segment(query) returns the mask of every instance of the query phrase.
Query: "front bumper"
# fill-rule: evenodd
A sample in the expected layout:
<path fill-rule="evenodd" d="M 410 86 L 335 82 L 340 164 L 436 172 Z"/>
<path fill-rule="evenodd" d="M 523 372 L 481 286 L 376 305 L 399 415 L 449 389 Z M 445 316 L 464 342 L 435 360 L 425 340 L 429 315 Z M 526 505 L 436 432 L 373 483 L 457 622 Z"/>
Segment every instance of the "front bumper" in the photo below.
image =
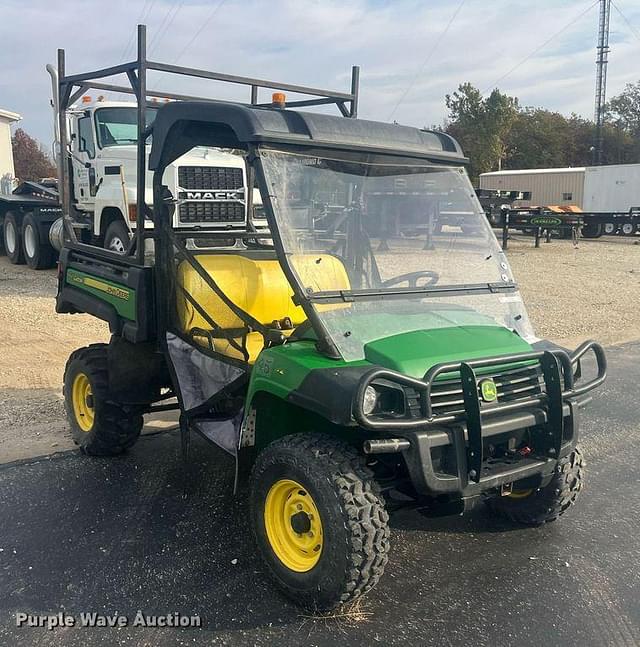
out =
<path fill-rule="evenodd" d="M 558 461 L 575 447 L 578 435 L 578 409 L 590 398 L 585 394 L 603 383 L 606 377 L 606 359 L 603 348 L 595 342 L 585 342 L 571 354 L 561 350 L 546 350 L 461 362 L 441 363 L 431 368 L 421 381 L 386 369 L 374 369 L 362 377 L 353 404 L 354 417 L 362 428 L 373 433 L 363 446 L 366 453 L 402 452 L 415 490 L 422 495 L 448 494 L 464 498 L 478 495 L 484 491 L 526 479 L 528 487 L 544 485 L 549 479 Z M 478 388 L 478 378 L 474 370 L 516 363 L 538 361 L 541 370 L 542 386 L 540 393 L 534 396 L 489 406 L 481 406 Z M 368 386 L 380 379 L 413 389 L 420 394 L 420 418 L 382 419 L 365 414 L 363 410 L 364 393 Z M 433 416 L 431 405 L 431 386 L 439 374 L 460 373 L 465 412 L 448 415 Z M 529 455 L 494 456 L 488 451 L 494 441 L 503 441 L 512 432 L 531 430 L 535 451 Z M 578 386 L 574 385 L 574 367 L 589 350 L 593 352 L 597 365 L 597 377 Z M 443 455 L 447 466 L 443 469 Z"/>

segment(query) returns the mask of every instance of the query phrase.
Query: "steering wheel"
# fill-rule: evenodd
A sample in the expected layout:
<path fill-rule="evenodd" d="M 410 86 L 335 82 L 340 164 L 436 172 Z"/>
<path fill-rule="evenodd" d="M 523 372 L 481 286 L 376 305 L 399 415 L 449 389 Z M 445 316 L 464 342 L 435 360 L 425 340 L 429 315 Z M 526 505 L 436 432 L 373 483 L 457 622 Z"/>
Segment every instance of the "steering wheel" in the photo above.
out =
<path fill-rule="evenodd" d="M 408 273 L 394 277 L 383 282 L 381 287 L 390 287 L 407 281 L 409 288 L 428 287 L 435 285 L 438 281 L 440 277 L 437 272 L 424 270 Z M 419 286 L 417 282 L 421 279 L 426 279 L 427 281 Z"/>

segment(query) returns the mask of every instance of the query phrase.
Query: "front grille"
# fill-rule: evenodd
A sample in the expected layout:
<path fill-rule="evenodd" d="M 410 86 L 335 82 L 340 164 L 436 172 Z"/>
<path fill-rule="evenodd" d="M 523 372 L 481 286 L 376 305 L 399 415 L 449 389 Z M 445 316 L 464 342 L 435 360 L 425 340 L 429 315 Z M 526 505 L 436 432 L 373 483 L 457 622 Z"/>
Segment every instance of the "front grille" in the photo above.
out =
<path fill-rule="evenodd" d="M 237 202 L 221 202 L 184 202 L 179 205 L 179 220 L 183 223 L 244 223 L 245 219 L 245 211 L 244 204 Z"/>
<path fill-rule="evenodd" d="M 178 181 L 179 187 L 185 190 L 235 190 L 243 188 L 244 185 L 242 168 L 234 167 L 216 167 L 182 166 L 178 168 Z"/>
<path fill-rule="evenodd" d="M 543 389 L 543 381 L 539 365 L 514 368 L 488 373 L 477 376 L 479 381 L 490 377 L 495 381 L 497 390 L 497 404 L 524 399 L 540 395 Z M 431 401 L 432 411 L 435 416 L 464 413 L 464 402 L 460 377 L 447 380 L 438 380 L 433 383 L 431 390 Z M 420 417 L 419 398 L 417 392 L 408 390 L 408 405 L 413 416 Z M 478 394 L 482 405 L 489 406 L 496 403 L 484 403 Z"/>

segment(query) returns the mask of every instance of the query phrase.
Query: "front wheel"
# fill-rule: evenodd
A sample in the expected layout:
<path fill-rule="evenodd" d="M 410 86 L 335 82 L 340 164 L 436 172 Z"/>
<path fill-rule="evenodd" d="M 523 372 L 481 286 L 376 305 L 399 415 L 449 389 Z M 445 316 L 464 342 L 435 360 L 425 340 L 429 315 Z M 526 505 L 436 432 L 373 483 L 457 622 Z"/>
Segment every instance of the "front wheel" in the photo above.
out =
<path fill-rule="evenodd" d="M 116 220 L 109 225 L 106 230 L 104 240 L 104 248 L 122 255 L 126 254 L 128 250 L 130 242 L 130 237 L 129 232 L 123 220 Z"/>
<path fill-rule="evenodd" d="M 70 357 L 65 369 L 63 390 L 67 415 L 74 441 L 84 454 L 103 456 L 120 454 L 133 445 L 139 437 L 143 424 L 143 418 L 138 408 L 118 403 L 110 398 L 108 380 L 107 346 L 103 344 L 95 344 L 75 351 Z"/>
<path fill-rule="evenodd" d="M 258 457 L 252 471 L 250 489 L 251 519 L 258 549 L 276 582 L 285 593 L 301 606 L 317 610 L 327 610 L 354 600 L 371 589 L 380 579 L 388 558 L 389 542 L 388 515 L 374 479 L 363 458 L 351 447 L 330 437 L 313 433 L 287 436 L 269 445 Z"/>
<path fill-rule="evenodd" d="M 507 517 L 516 523 L 531 526 L 538 526 L 555 520 L 567 511 L 576 501 L 578 495 L 584 486 L 585 468 L 585 462 L 579 449 L 575 448 L 570 454 L 559 461 L 550 482 L 545 487 L 537 489 L 517 489 L 516 482 L 511 495 L 489 499 L 488 504 L 491 509 Z"/>

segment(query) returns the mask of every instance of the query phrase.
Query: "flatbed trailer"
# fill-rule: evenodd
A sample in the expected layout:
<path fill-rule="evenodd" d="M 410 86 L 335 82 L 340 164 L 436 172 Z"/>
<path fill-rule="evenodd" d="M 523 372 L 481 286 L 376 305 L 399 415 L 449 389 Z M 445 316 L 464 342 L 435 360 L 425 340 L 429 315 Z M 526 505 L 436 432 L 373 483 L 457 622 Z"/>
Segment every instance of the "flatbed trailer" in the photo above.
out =
<path fill-rule="evenodd" d="M 633 208 L 626 212 L 583 212 L 584 225 L 581 232 L 582 236 L 586 238 L 597 238 L 603 235 L 613 235 L 632 236 L 640 234 L 640 208 Z"/>
<path fill-rule="evenodd" d="M 574 206 L 546 206 L 542 207 L 522 207 L 503 210 L 503 216 L 500 225 L 502 233 L 502 249 L 507 249 L 509 234 L 512 229 L 535 234 L 535 246 L 539 247 L 540 238 L 544 235 L 548 243 L 553 232 L 559 232 L 562 238 L 571 238 L 576 244 L 578 237 L 591 238 L 597 238 L 603 235 L 614 235 L 633 236 L 640 233 L 640 209 L 632 209 L 627 212 L 585 212 Z"/>
<path fill-rule="evenodd" d="M 53 266 L 57 257 L 57 253 L 51 242 L 52 225 L 63 216 L 58 193 L 54 187 L 27 181 L 20 184 L 11 194 L 5 195 L 0 194 L 0 240 L 11 263 L 18 264 L 26 262 L 32 269 L 45 269 Z"/>

